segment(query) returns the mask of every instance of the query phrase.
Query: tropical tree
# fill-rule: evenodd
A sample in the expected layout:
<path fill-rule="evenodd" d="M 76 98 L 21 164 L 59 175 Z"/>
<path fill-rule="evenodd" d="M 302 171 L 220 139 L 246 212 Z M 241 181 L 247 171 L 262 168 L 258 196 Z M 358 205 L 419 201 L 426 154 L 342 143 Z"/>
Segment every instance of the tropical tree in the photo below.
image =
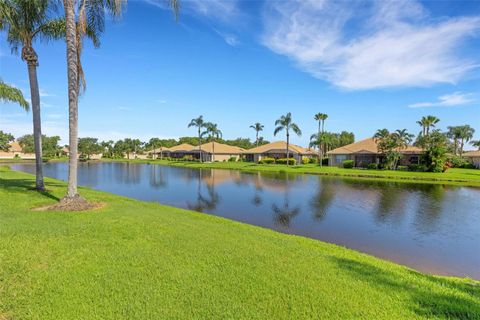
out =
<path fill-rule="evenodd" d="M 285 115 L 283 115 L 278 119 L 274 122 L 276 127 L 274 131 L 275 136 L 280 132 L 284 130 L 285 130 L 286 134 L 287 143 L 286 147 L 287 161 L 287 167 L 289 164 L 289 146 L 290 130 L 292 130 L 296 135 L 301 136 L 302 133 L 298 125 L 292 122 L 292 117 L 290 112 Z"/>
<path fill-rule="evenodd" d="M 459 155 L 462 156 L 464 150 L 464 146 L 466 142 L 467 143 L 472 139 L 475 132 L 474 128 L 468 125 L 464 125 L 459 127 L 459 136 L 460 140 Z"/>
<path fill-rule="evenodd" d="M 6 152 L 9 150 L 11 141 L 14 141 L 14 137 L 12 134 L 8 133 L 4 133 L 4 132 L 0 130 L 0 151 L 4 151 Z"/>
<path fill-rule="evenodd" d="M 10 86 L 5 83 L 0 79 L 0 101 L 5 102 L 10 102 L 19 104 L 24 110 L 28 112 L 29 110 L 29 104 L 25 99 L 21 91 L 21 90 L 18 89 L 12 86 Z"/>
<path fill-rule="evenodd" d="M 397 141 L 398 148 L 402 149 L 406 149 L 411 142 L 413 141 L 414 135 L 407 132 L 407 129 L 404 129 L 400 130 L 396 130 L 394 134 Z"/>
<path fill-rule="evenodd" d="M 201 148 L 202 142 L 202 129 L 205 128 L 206 123 L 205 122 L 202 115 L 199 116 L 199 117 L 192 119 L 190 123 L 188 125 L 189 129 L 191 127 L 197 127 L 198 135 L 198 143 L 200 155 L 200 162 L 202 162 L 202 152 Z"/>
<path fill-rule="evenodd" d="M 461 134 L 460 126 L 448 126 L 447 137 L 453 140 L 453 151 L 456 156 L 458 152 L 458 150 L 459 143 L 461 136 L 462 132 Z"/>
<path fill-rule="evenodd" d="M 21 58 L 26 62 L 28 71 L 30 87 L 33 121 L 33 130 L 35 146 L 36 166 L 36 189 L 40 191 L 44 190 L 42 155 L 42 140 L 40 109 L 40 98 L 38 81 L 37 76 L 38 56 L 33 47 L 35 40 L 49 40 L 58 39 L 64 36 L 65 32 L 65 24 L 63 19 L 53 17 L 55 7 L 50 0 L 4 0 L 0 2 L 0 30 L 5 31 L 7 35 L 7 40 L 11 46 L 12 52 L 17 53 L 20 46 L 21 48 Z M 13 92 L 16 99 L 19 99 L 18 93 Z"/>
<path fill-rule="evenodd" d="M 98 143 L 98 139 L 96 138 L 87 137 L 85 138 L 79 138 L 78 147 L 78 151 L 81 153 L 82 157 L 86 157 L 88 161 L 89 160 L 90 160 L 91 155 L 96 154 L 102 152 L 102 146 Z"/>
<path fill-rule="evenodd" d="M 259 132 L 262 131 L 263 131 L 264 125 L 262 125 L 262 124 L 258 122 L 253 125 L 250 126 L 250 128 L 253 128 L 256 132 L 256 147 L 260 146 L 259 145 Z"/>
<path fill-rule="evenodd" d="M 61 147 L 57 144 L 60 140 L 60 136 L 50 136 L 42 135 L 42 152 L 43 156 L 48 157 L 54 157 L 58 156 L 61 152 Z M 17 140 L 22 149 L 23 153 L 34 153 L 36 150 L 35 139 L 33 134 L 28 134 L 18 138 Z"/>
<path fill-rule="evenodd" d="M 325 121 L 328 117 L 328 115 L 323 113 L 317 113 L 314 117 L 315 120 L 318 121 L 318 133 L 317 137 L 321 140 L 318 141 L 319 159 L 319 163 L 321 167 L 323 162 L 322 160 L 323 158 L 324 149 L 323 151 L 322 139 L 324 135 L 319 134 L 324 132 L 324 123 Z"/>
<path fill-rule="evenodd" d="M 215 141 L 216 137 L 217 139 L 222 137 L 222 132 L 218 129 L 217 124 L 216 124 L 208 122 L 204 126 L 206 130 L 205 131 L 201 133 L 201 137 L 208 136 L 209 140 L 211 140 L 212 144 L 212 162 L 216 161 L 215 160 Z M 200 159 L 202 156 L 200 151 L 200 153 Z"/>
<path fill-rule="evenodd" d="M 113 158 L 114 156 L 114 141 L 110 140 L 106 141 L 104 141 L 100 142 L 100 146 L 102 151 L 102 158 Z"/>
<path fill-rule="evenodd" d="M 472 144 L 472 145 L 480 150 L 480 140 L 473 140 L 469 142 Z"/>
<path fill-rule="evenodd" d="M 440 121 L 440 119 L 434 116 L 430 115 L 428 116 L 423 116 L 421 120 L 417 121 L 417 125 L 418 123 L 422 128 L 422 135 L 424 136 L 428 136 L 430 131 L 430 128 L 434 128 L 436 124 Z"/>

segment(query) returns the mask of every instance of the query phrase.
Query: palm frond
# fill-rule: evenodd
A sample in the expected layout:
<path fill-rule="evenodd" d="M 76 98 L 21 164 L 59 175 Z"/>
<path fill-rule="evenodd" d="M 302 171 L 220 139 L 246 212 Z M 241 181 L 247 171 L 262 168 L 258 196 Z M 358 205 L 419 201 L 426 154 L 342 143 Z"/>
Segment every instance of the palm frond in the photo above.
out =
<path fill-rule="evenodd" d="M 6 84 L 1 80 L 0 81 L 0 101 L 4 102 L 8 102 L 17 103 L 26 111 L 28 112 L 29 110 L 29 104 L 25 99 L 21 91 L 21 90 Z"/>
<path fill-rule="evenodd" d="M 285 128 L 284 126 L 279 126 L 275 128 L 274 132 L 274 136 L 275 136 Z"/>
<path fill-rule="evenodd" d="M 290 123 L 290 128 L 291 128 L 293 132 L 299 136 L 303 135 L 302 134 L 302 131 L 301 130 L 298 126 L 297 124 L 293 123 L 291 125 Z"/>

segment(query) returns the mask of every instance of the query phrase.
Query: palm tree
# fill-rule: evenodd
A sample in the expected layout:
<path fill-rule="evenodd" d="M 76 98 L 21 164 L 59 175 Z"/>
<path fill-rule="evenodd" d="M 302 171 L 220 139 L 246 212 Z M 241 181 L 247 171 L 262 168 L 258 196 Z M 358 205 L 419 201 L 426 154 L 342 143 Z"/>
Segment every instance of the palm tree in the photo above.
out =
<path fill-rule="evenodd" d="M 457 155 L 458 147 L 460 138 L 462 133 L 461 134 L 460 126 L 448 126 L 448 130 L 447 135 L 449 138 L 453 140 L 454 150 L 454 154 Z"/>
<path fill-rule="evenodd" d="M 262 131 L 263 131 L 264 125 L 261 124 L 257 122 L 253 125 L 250 126 L 250 128 L 253 128 L 256 132 L 256 147 L 258 147 L 259 143 L 259 132 Z"/>
<path fill-rule="evenodd" d="M 65 200 L 71 201 L 79 197 L 77 191 L 77 170 L 78 140 L 78 98 L 81 91 L 85 89 L 85 80 L 83 70 L 81 63 L 82 39 L 86 36 L 92 39 L 94 46 L 99 47 L 99 34 L 104 31 L 105 13 L 108 13 L 115 17 L 120 16 L 122 7 L 126 0 L 63 0 L 65 15 L 66 34 L 67 60 L 68 95 L 69 105 L 69 140 L 70 152 L 69 163 L 68 186 L 67 193 Z M 177 0 L 168 0 L 173 9 L 176 17 L 179 9 Z M 75 4 L 79 5 L 76 11 Z"/>
<path fill-rule="evenodd" d="M 205 122 L 202 115 L 201 115 L 197 118 L 195 118 L 191 120 L 191 121 L 188 125 L 189 129 L 191 127 L 197 127 L 198 133 L 200 158 L 200 162 L 202 162 L 202 152 L 201 148 L 202 142 L 201 144 L 202 137 L 201 135 L 202 131 L 201 131 L 205 126 Z"/>
<path fill-rule="evenodd" d="M 430 131 L 430 128 L 434 128 L 436 124 L 440 121 L 440 119 L 434 116 L 428 115 L 430 116 L 425 116 L 419 121 L 417 121 L 417 125 L 418 123 L 422 128 L 422 135 L 424 136 L 428 136 Z"/>
<path fill-rule="evenodd" d="M 217 124 L 216 124 L 208 122 L 204 124 L 206 129 L 205 131 L 201 133 L 201 137 L 208 136 L 212 143 L 212 162 L 216 161 L 215 160 L 215 141 L 216 137 L 217 139 L 222 137 L 222 132 L 218 129 Z M 200 156 L 201 158 L 201 154 L 200 152 Z"/>
<path fill-rule="evenodd" d="M 462 156 L 463 152 L 464 145 L 467 141 L 467 144 L 473 137 L 473 135 L 475 131 L 473 128 L 468 125 L 464 125 L 459 127 L 460 138 L 460 142 L 459 155 Z"/>
<path fill-rule="evenodd" d="M 478 148 L 480 151 L 480 140 L 474 140 L 470 142 L 473 146 Z"/>
<path fill-rule="evenodd" d="M 323 151 L 321 139 L 324 136 L 319 134 L 322 133 L 324 133 L 324 123 L 325 121 L 328 117 L 328 115 L 323 113 L 317 113 L 314 117 L 315 120 L 318 121 L 318 136 L 316 136 L 320 139 L 318 144 L 319 150 L 319 163 L 321 167 L 323 163 Z"/>
<path fill-rule="evenodd" d="M 0 79 L 0 101 L 5 102 L 10 102 L 19 104 L 24 110 L 28 112 L 29 110 L 29 104 L 24 98 L 22 92 L 18 89 L 14 87 L 10 86 L 5 83 Z"/>
<path fill-rule="evenodd" d="M 34 42 L 38 39 L 47 41 L 61 38 L 65 32 L 65 24 L 62 19 L 52 18 L 51 15 L 54 11 L 54 7 L 49 0 L 4 0 L 0 2 L 0 30 L 7 32 L 7 39 L 13 52 L 18 52 L 18 48 L 21 47 L 21 58 L 27 63 L 30 87 L 33 121 L 33 129 L 36 163 L 36 189 L 40 191 L 44 190 L 42 154 L 42 139 L 40 109 L 40 99 L 37 75 L 38 60 L 38 56 L 33 47 Z"/>
<path fill-rule="evenodd" d="M 276 136 L 280 131 L 284 130 L 286 131 L 287 147 L 286 145 L 287 163 L 287 167 L 289 164 L 289 145 L 290 129 L 296 134 L 300 137 L 302 133 L 300 129 L 297 124 L 293 123 L 292 120 L 291 114 L 290 112 L 285 115 L 281 116 L 280 118 L 275 121 L 275 126 L 277 126 L 274 131 L 274 135 Z"/>
<path fill-rule="evenodd" d="M 406 149 L 408 146 L 412 141 L 414 137 L 414 135 L 407 132 L 407 129 L 403 129 L 401 130 L 396 130 L 394 134 L 397 140 L 397 144 L 400 149 Z"/>

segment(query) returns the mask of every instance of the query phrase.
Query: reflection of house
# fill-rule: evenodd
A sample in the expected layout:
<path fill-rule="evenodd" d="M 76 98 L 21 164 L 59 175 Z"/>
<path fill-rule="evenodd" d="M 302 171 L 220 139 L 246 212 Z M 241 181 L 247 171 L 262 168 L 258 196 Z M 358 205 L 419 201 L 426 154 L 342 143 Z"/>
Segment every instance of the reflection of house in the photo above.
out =
<path fill-rule="evenodd" d="M 476 150 L 478 151 L 470 151 L 463 154 L 463 158 L 464 157 L 473 164 L 476 168 L 480 169 L 480 150 Z"/>
<path fill-rule="evenodd" d="M 9 144 L 10 146 L 8 150 L 9 151 L 0 151 L 0 158 L 3 159 L 12 159 L 16 157 L 18 158 L 25 159 L 35 159 L 35 154 L 33 153 L 24 153 L 20 145 L 17 141 L 14 141 Z"/>
<path fill-rule="evenodd" d="M 216 142 L 208 142 L 203 144 L 199 147 L 195 147 L 190 153 L 196 160 L 202 157 L 202 161 L 210 162 L 211 161 L 226 161 L 232 158 L 238 159 L 245 150 L 239 147 L 229 145 Z"/>
<path fill-rule="evenodd" d="M 329 159 L 329 166 L 337 166 L 342 165 L 342 162 L 346 160 L 353 160 L 355 166 L 360 167 L 360 166 L 372 163 L 380 163 L 383 156 L 378 151 L 378 146 L 375 138 L 368 138 L 327 152 Z M 422 151 L 421 149 L 413 146 L 409 146 L 405 149 L 397 150 L 404 155 L 400 160 L 399 166 L 400 165 L 418 164 L 419 162 Z"/>
<path fill-rule="evenodd" d="M 247 150 L 243 153 L 245 156 L 246 161 L 253 162 L 257 162 L 265 158 L 272 158 L 279 159 L 287 157 L 287 146 L 286 142 L 282 141 L 277 141 L 260 146 Z M 318 156 L 313 150 L 304 148 L 293 144 L 289 144 L 289 154 L 290 158 L 294 158 L 297 162 L 297 163 L 301 163 L 302 157 L 314 158 Z"/>

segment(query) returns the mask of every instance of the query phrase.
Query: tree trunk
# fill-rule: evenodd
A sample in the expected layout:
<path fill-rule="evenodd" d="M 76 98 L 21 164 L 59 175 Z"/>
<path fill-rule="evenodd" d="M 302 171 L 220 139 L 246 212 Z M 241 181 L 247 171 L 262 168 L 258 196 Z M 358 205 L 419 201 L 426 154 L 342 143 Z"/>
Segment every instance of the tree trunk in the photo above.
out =
<path fill-rule="evenodd" d="M 286 163 L 288 167 L 289 165 L 289 134 L 287 130 L 287 161 Z"/>
<path fill-rule="evenodd" d="M 35 53 L 35 60 L 31 60 L 27 61 L 29 77 L 31 97 L 32 110 L 33 120 L 33 132 L 35 151 L 36 175 L 36 189 L 39 191 L 44 191 L 45 189 L 43 177 L 42 143 L 41 120 L 40 98 L 39 93 L 39 89 L 37 75 L 37 69 L 38 61 Z M 32 47 L 31 51 L 32 50 L 34 52 Z"/>
<path fill-rule="evenodd" d="M 318 142 L 318 151 L 319 161 L 319 165 L 322 166 L 322 153 L 321 136 L 320 137 L 321 129 L 321 123 L 319 120 L 318 132 L 317 136 Z"/>
<path fill-rule="evenodd" d="M 212 162 L 215 162 L 215 147 L 214 140 L 212 140 Z"/>
<path fill-rule="evenodd" d="M 464 138 L 461 138 L 460 143 L 459 156 L 461 157 L 463 153 L 464 143 Z"/>
<path fill-rule="evenodd" d="M 76 42 L 76 27 L 74 7 L 74 0 L 63 0 L 64 4 L 66 23 L 66 35 L 67 57 L 68 92 L 69 106 L 69 145 L 70 149 L 68 183 L 67 198 L 72 198 L 77 196 L 77 171 L 78 161 L 77 157 L 78 153 L 78 76 L 78 66 Z"/>
<path fill-rule="evenodd" d="M 256 146 L 257 148 L 259 143 L 258 134 L 258 130 L 256 133 Z"/>
<path fill-rule="evenodd" d="M 198 140 L 199 146 L 199 158 L 201 164 L 202 162 L 202 154 L 201 143 L 202 145 L 201 140 L 201 136 L 200 127 L 198 128 L 198 132 L 199 142 Z"/>

